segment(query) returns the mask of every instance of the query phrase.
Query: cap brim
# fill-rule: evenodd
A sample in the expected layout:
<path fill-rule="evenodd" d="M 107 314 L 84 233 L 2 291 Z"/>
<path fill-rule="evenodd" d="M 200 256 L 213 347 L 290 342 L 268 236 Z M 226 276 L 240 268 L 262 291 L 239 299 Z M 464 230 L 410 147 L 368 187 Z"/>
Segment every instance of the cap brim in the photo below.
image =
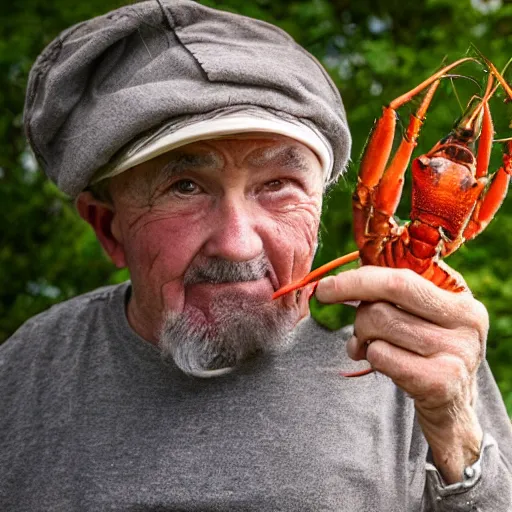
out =
<path fill-rule="evenodd" d="M 150 137 L 138 142 L 126 151 L 105 168 L 97 174 L 92 183 L 117 175 L 131 168 L 179 147 L 198 141 L 218 138 L 230 135 L 249 133 L 265 133 L 283 135 L 300 142 L 311 149 L 318 157 L 322 167 L 324 182 L 329 179 L 332 171 L 333 163 L 333 155 L 330 146 L 323 136 L 305 124 L 294 123 L 277 117 L 269 118 L 258 117 L 251 115 L 236 113 L 216 118 L 197 121 L 169 133 L 165 126 Z M 172 128 L 171 122 L 168 127 Z"/>

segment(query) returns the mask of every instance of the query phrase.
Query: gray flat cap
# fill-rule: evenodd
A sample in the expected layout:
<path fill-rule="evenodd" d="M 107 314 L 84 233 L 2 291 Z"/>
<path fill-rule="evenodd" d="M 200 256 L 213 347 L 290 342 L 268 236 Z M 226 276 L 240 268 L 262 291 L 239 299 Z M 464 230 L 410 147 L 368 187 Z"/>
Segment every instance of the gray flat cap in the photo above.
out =
<path fill-rule="evenodd" d="M 36 60 L 29 77 L 24 117 L 26 133 L 33 150 L 46 174 L 66 193 L 75 197 L 88 185 L 95 174 L 138 138 L 170 122 L 207 115 L 230 108 L 256 107 L 288 120 L 293 119 L 317 130 L 331 145 L 334 161 L 330 179 L 335 179 L 345 168 L 350 149 L 350 137 L 342 102 L 336 87 L 318 61 L 298 45 L 283 31 L 272 25 L 246 17 L 209 8 L 190 0 L 154 0 L 131 5 L 71 27 L 54 40 Z"/>

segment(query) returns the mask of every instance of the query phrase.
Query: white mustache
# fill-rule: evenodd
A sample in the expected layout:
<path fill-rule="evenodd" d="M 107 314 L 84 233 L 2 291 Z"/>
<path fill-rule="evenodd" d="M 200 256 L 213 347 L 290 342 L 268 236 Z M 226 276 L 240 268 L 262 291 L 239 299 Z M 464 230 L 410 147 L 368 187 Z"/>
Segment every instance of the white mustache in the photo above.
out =
<path fill-rule="evenodd" d="M 202 265 L 189 268 L 185 274 L 184 281 L 185 286 L 204 282 L 214 284 L 251 281 L 262 279 L 267 275 L 269 268 L 268 260 L 263 256 L 249 261 L 239 262 L 235 262 L 218 258 L 210 258 Z"/>

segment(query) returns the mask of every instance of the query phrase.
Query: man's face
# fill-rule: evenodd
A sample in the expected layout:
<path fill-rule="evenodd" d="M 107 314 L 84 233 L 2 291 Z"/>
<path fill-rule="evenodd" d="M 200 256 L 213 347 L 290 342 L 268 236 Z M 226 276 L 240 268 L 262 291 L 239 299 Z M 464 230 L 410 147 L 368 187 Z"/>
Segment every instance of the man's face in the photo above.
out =
<path fill-rule="evenodd" d="M 248 135 L 193 143 L 151 160 L 113 178 L 109 188 L 116 208 L 111 230 L 121 246 L 124 259 L 130 270 L 133 290 L 128 309 L 128 318 L 133 328 L 146 339 L 159 343 L 185 372 L 196 373 L 235 365 L 249 353 L 288 344 L 290 331 L 307 310 L 306 299 L 292 294 L 271 302 L 272 291 L 308 273 L 315 250 L 321 207 L 323 181 L 320 163 L 313 152 L 297 141 L 278 135 Z"/>

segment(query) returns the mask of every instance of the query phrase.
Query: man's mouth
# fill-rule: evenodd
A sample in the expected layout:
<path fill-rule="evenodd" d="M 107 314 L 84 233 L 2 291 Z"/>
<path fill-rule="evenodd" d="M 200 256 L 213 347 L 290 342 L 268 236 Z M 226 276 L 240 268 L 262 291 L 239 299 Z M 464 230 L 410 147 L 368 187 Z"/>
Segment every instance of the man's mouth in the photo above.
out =
<path fill-rule="evenodd" d="M 235 306 L 237 300 L 260 302 L 270 302 L 274 289 L 269 279 L 264 278 L 259 280 L 216 283 L 205 282 L 193 284 L 186 287 L 186 302 L 192 302 L 196 305 L 201 303 L 210 305 L 218 300 L 226 301 L 231 297 Z"/>

